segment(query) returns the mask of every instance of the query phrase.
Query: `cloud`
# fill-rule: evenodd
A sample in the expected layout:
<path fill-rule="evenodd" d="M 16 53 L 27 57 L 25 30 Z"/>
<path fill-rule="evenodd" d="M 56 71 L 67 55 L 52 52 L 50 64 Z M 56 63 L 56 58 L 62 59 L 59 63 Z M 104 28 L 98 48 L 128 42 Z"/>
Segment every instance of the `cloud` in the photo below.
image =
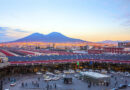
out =
<path fill-rule="evenodd" d="M 0 27 L 0 42 L 4 42 L 11 41 L 24 37 L 30 34 L 32 33 L 24 30 L 18 29 L 14 29 L 7 27 Z"/>

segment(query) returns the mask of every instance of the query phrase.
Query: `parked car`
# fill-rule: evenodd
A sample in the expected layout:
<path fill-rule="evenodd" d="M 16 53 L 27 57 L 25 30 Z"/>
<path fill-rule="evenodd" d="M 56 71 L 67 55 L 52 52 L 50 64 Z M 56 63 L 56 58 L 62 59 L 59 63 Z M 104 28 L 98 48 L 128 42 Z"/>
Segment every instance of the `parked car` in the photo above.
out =
<path fill-rule="evenodd" d="M 119 89 L 123 89 L 127 87 L 128 86 L 124 84 L 120 84 L 118 88 Z"/>
<path fill-rule="evenodd" d="M 114 89 L 110 89 L 113 90 L 118 90 L 118 88 L 112 88 Z"/>
<path fill-rule="evenodd" d="M 46 72 L 46 75 L 54 75 L 54 74 L 50 72 Z"/>
<path fill-rule="evenodd" d="M 53 71 L 57 74 L 60 74 L 62 72 L 58 70 Z"/>
<path fill-rule="evenodd" d="M 76 69 L 77 74 L 78 73 L 82 71 L 80 69 Z"/>
<path fill-rule="evenodd" d="M 46 81 L 51 81 L 51 78 L 48 76 L 43 79 Z"/>
<path fill-rule="evenodd" d="M 41 75 L 43 73 L 41 72 L 36 72 L 37 75 Z"/>
<path fill-rule="evenodd" d="M 129 72 L 125 72 L 125 75 L 123 76 L 130 77 L 130 73 Z"/>
<path fill-rule="evenodd" d="M 6 89 L 4 90 L 8 90 L 10 89 Z"/>
<path fill-rule="evenodd" d="M 128 87 L 130 87 L 130 84 L 128 84 Z"/>
<path fill-rule="evenodd" d="M 70 69 L 69 72 L 70 74 L 74 74 L 75 72 L 75 71 Z"/>
<path fill-rule="evenodd" d="M 11 82 L 10 86 L 15 86 L 17 84 L 15 82 Z"/>
<path fill-rule="evenodd" d="M 55 81 L 60 79 L 60 77 L 56 77 L 58 76 L 52 78 L 50 79 Z"/>
<path fill-rule="evenodd" d="M 79 76 L 79 74 L 75 74 L 74 77 L 78 78 Z"/>

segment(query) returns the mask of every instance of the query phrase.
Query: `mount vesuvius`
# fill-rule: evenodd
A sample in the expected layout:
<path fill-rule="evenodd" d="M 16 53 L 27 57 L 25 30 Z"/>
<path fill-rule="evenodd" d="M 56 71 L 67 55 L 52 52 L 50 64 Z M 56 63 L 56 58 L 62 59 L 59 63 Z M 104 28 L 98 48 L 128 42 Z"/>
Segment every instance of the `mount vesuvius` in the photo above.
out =
<path fill-rule="evenodd" d="M 46 35 L 39 33 L 34 33 L 30 35 L 20 39 L 13 41 L 11 42 L 46 42 L 59 43 L 73 42 L 86 42 L 86 41 L 78 39 L 68 37 L 58 32 L 53 32 L 51 33 L 50 33 Z"/>

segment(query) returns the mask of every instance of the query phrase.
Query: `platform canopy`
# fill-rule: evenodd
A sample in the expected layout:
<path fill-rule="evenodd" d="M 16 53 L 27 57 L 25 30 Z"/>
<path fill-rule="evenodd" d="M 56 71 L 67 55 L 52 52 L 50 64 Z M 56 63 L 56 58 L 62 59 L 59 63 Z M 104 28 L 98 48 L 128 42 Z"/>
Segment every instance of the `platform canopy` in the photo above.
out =
<path fill-rule="evenodd" d="M 91 72 L 88 71 L 84 72 L 80 72 L 81 75 L 86 76 L 97 79 L 107 78 L 111 78 L 109 77 L 111 76 L 103 74 L 95 72 Z"/>

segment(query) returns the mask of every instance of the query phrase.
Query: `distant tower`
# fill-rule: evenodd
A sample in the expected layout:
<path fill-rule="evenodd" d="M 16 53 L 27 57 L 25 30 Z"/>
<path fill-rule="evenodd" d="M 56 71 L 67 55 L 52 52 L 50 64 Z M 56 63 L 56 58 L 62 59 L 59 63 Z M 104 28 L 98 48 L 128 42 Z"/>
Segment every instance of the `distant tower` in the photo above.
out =
<path fill-rule="evenodd" d="M 55 44 L 54 42 L 52 47 L 53 47 L 54 50 L 55 48 Z"/>

